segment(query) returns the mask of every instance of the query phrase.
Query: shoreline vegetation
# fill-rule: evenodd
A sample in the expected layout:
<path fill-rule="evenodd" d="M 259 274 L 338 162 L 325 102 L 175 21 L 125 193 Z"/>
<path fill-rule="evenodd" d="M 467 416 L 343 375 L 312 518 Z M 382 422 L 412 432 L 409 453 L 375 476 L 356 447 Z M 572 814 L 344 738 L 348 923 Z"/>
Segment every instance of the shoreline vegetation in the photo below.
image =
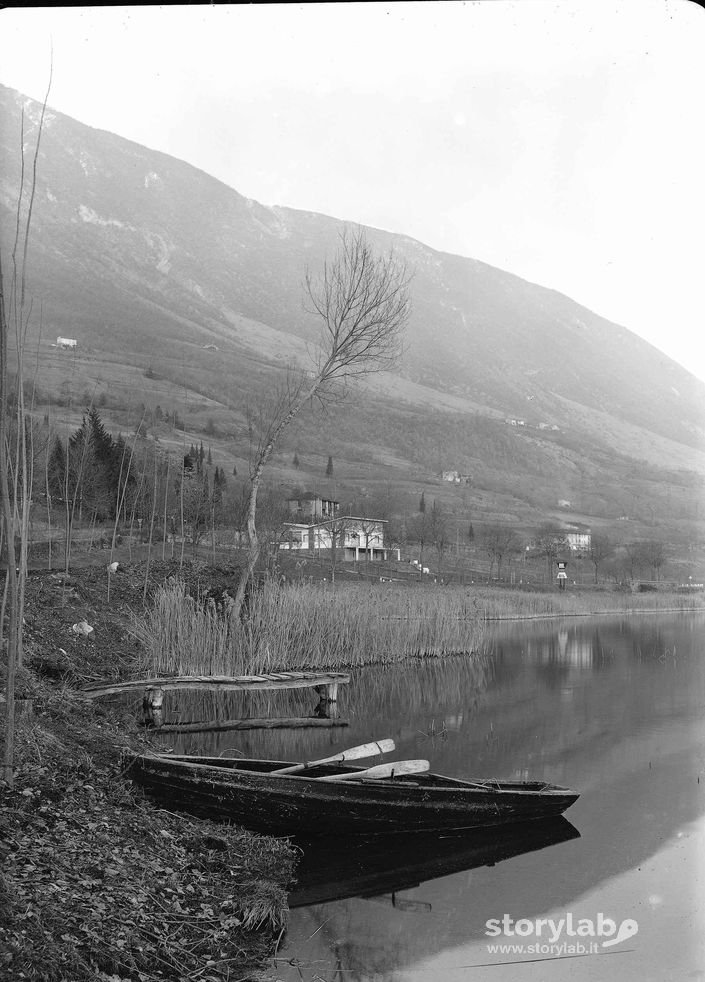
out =
<path fill-rule="evenodd" d="M 388 665 L 391 685 L 400 684 L 404 660 L 457 656 L 449 671 L 456 683 L 480 692 L 486 683 L 486 658 L 491 621 L 598 613 L 635 613 L 678 606 L 695 611 L 705 610 L 702 594 L 530 593 L 486 587 L 410 586 L 385 583 L 265 583 L 250 592 L 237 625 L 228 610 L 236 575 L 234 568 L 152 561 L 151 565 L 127 563 L 109 576 L 103 564 L 76 568 L 69 573 L 31 572 L 26 583 L 24 664 L 17 672 L 16 762 L 13 788 L 0 786 L 0 978 L 40 979 L 44 982 L 150 982 L 196 978 L 203 982 L 249 978 L 270 959 L 287 924 L 287 886 L 294 874 L 295 855 L 288 843 L 159 809 L 125 781 L 120 770 L 122 750 L 163 749 L 159 740 L 138 725 L 136 704 L 86 701 L 80 690 L 87 682 L 132 679 L 149 668 L 192 674 L 252 672 L 278 668 L 344 668 L 373 663 Z M 87 636 L 72 629 L 83 620 L 94 628 Z M 237 658 L 232 655 L 233 642 L 243 645 Z M 143 601 L 146 574 L 149 578 L 148 601 Z"/>
<path fill-rule="evenodd" d="M 219 598 L 189 595 L 183 580 L 174 579 L 156 591 L 152 608 L 134 621 L 134 630 L 144 650 L 143 673 L 158 675 L 203 674 L 255 674 L 286 670 L 347 668 L 395 662 L 417 657 L 438 657 L 481 650 L 484 633 L 481 619 L 465 593 L 358 585 L 294 584 L 282 586 L 270 580 L 249 596 L 243 618 L 234 617 L 230 597 L 226 592 Z"/>
<path fill-rule="evenodd" d="M 493 622 L 579 616 L 620 615 L 655 612 L 705 610 L 705 598 L 701 592 L 687 594 L 666 589 L 662 592 L 654 590 L 643 593 L 610 589 L 602 590 L 579 588 L 562 592 L 535 592 L 515 590 L 495 590 L 483 587 L 475 592 L 476 603 L 481 608 L 483 619 L 487 622 Z"/>
<path fill-rule="evenodd" d="M 617 615 L 676 610 L 705 610 L 702 595 L 601 591 L 553 593 L 471 587 L 451 587 L 309 583 L 282 585 L 270 579 L 249 596 L 243 617 L 233 616 L 232 600 L 226 589 L 217 597 L 204 593 L 190 593 L 185 582 L 177 576 L 156 590 L 151 607 L 133 618 L 133 630 L 141 645 L 140 676 L 239 675 L 291 670 L 347 669 L 374 664 L 389 664 L 413 658 L 433 658 L 459 654 L 476 655 L 485 650 L 488 625 L 500 622 L 597 615 Z"/>

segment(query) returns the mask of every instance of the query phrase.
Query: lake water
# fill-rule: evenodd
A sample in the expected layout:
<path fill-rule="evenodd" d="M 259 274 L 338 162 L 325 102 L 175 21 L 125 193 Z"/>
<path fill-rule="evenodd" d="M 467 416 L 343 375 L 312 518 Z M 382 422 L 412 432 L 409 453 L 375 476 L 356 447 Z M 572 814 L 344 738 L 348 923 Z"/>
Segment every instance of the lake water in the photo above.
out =
<path fill-rule="evenodd" d="M 559 825 L 467 834 L 444 842 L 427 838 L 389 848 L 343 840 L 307 849 L 300 881 L 293 893 L 290 925 L 271 972 L 286 982 L 403 982 L 470 978 L 482 982 L 558 982 L 564 980 L 705 980 L 703 871 L 705 867 L 705 615 L 662 614 L 510 624 L 494 630 L 492 653 L 480 660 L 457 658 L 356 672 L 340 694 L 339 713 L 351 721 L 347 729 L 237 732 L 170 737 L 167 744 L 182 752 L 239 753 L 283 759 L 314 759 L 359 743 L 390 736 L 397 742 L 397 759 L 427 757 L 434 771 L 457 777 L 539 780 L 570 786 L 582 795 Z M 316 700 L 310 692 L 253 697 L 261 704 L 245 708 L 232 696 L 216 709 L 227 716 L 309 714 Z M 490 919 L 500 924 L 494 937 L 487 934 Z M 621 930 L 623 941 L 601 947 Z"/>

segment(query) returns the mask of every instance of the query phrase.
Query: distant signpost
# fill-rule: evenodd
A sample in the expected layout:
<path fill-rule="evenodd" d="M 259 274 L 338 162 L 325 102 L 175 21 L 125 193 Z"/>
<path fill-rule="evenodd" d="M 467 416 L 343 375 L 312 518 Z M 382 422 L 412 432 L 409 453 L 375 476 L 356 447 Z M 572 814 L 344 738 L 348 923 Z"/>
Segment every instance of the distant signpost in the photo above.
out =
<path fill-rule="evenodd" d="M 560 590 L 565 590 L 565 588 L 567 577 L 566 569 L 567 563 L 566 561 L 557 561 L 558 572 L 557 575 L 558 586 Z"/>

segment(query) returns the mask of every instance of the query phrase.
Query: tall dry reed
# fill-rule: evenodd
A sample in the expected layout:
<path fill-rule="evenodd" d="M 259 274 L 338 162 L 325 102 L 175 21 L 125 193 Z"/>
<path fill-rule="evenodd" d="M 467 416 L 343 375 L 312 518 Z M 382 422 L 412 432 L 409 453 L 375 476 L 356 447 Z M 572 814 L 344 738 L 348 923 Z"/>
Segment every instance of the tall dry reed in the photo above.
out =
<path fill-rule="evenodd" d="M 134 631 L 144 645 L 139 671 L 149 674 L 224 674 L 224 655 L 231 647 L 230 621 L 225 612 L 212 601 L 203 602 L 189 595 L 183 582 L 179 580 L 171 580 L 156 591 L 152 605 L 145 615 L 134 620 Z"/>
<path fill-rule="evenodd" d="M 410 590 L 392 585 L 377 586 L 302 584 L 282 586 L 270 581 L 252 595 L 242 620 L 232 615 L 227 601 L 222 605 L 189 596 L 183 583 L 174 580 L 158 590 L 152 607 L 134 626 L 144 646 L 143 672 L 163 674 L 243 674 L 292 669 L 342 668 L 377 663 L 390 663 L 412 657 L 481 651 L 485 632 L 480 618 L 463 591 Z"/>
<path fill-rule="evenodd" d="M 562 616 L 673 610 L 705 610 L 705 599 L 701 593 L 684 594 L 672 592 L 655 592 L 636 593 L 615 591 L 563 592 L 535 592 L 516 590 L 496 590 L 489 587 L 473 590 L 473 606 L 483 620 L 523 619 Z"/>
<path fill-rule="evenodd" d="M 703 609 L 703 596 L 667 594 L 577 593 L 535 593 L 458 587 L 414 589 L 394 584 L 292 584 L 283 586 L 271 581 L 252 594 L 240 620 L 232 615 L 228 601 L 220 605 L 189 596 L 182 581 L 171 581 L 157 591 L 152 608 L 136 622 L 135 631 L 144 643 L 143 672 L 166 674 L 247 674 L 292 669 L 337 669 L 372 664 L 388 664 L 413 657 L 429 657 L 483 651 L 487 621 L 674 609 Z"/>

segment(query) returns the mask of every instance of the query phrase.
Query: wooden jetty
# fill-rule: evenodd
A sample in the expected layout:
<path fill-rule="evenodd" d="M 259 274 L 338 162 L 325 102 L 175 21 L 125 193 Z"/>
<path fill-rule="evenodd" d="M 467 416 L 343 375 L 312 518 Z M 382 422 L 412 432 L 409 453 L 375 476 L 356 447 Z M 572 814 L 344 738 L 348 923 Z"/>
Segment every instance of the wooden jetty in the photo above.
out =
<path fill-rule="evenodd" d="M 295 672 L 290 671 L 257 675 L 227 676 L 182 676 L 150 678 L 111 683 L 96 683 L 83 687 L 82 692 L 87 698 L 98 698 L 133 691 L 146 691 L 152 689 L 167 691 L 196 688 L 215 691 L 261 690 L 288 689 L 306 687 L 325 687 L 327 701 L 335 701 L 337 697 L 337 686 L 350 682 L 350 677 L 347 673 Z"/>
<path fill-rule="evenodd" d="M 133 692 L 143 694 L 144 725 L 170 732 L 218 729 L 247 729 L 258 728 L 348 725 L 342 721 L 338 721 L 336 709 L 338 686 L 350 682 L 349 674 L 334 672 L 301 672 L 290 671 L 253 675 L 229 676 L 170 676 L 131 680 L 119 683 L 95 683 L 84 687 L 81 691 L 89 699 L 101 698 Z M 314 716 L 260 720 L 251 719 L 165 724 L 162 713 L 164 693 L 170 691 L 201 690 L 220 692 L 277 690 L 312 687 L 320 697 Z"/>

